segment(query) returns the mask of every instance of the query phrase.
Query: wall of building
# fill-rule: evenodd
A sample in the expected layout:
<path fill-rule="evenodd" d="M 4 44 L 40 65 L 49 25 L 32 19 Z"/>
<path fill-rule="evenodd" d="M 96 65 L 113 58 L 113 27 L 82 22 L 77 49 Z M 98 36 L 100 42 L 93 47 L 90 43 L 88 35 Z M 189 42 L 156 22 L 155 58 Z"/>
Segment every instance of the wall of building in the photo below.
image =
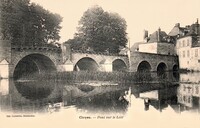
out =
<path fill-rule="evenodd" d="M 157 49 L 158 47 L 157 52 L 157 54 L 171 55 L 176 55 L 175 49 L 174 46 L 175 48 L 174 44 L 170 43 L 157 43 Z"/>
<path fill-rule="evenodd" d="M 158 54 L 169 55 L 175 55 L 176 53 L 175 54 L 174 44 L 162 42 L 161 43 L 153 42 L 155 43 L 150 43 L 140 44 L 139 47 L 139 52 L 150 53 Z"/>
<path fill-rule="evenodd" d="M 149 43 L 139 44 L 139 52 L 150 53 L 155 53 L 156 55 L 157 51 L 157 43 L 156 42 L 154 43 Z"/>
<path fill-rule="evenodd" d="M 184 37 L 177 40 L 176 48 L 177 54 L 179 57 L 179 61 L 180 69 L 184 69 L 191 70 L 200 71 L 200 47 L 193 47 L 192 44 L 193 41 L 191 36 L 186 36 L 188 37 Z"/>

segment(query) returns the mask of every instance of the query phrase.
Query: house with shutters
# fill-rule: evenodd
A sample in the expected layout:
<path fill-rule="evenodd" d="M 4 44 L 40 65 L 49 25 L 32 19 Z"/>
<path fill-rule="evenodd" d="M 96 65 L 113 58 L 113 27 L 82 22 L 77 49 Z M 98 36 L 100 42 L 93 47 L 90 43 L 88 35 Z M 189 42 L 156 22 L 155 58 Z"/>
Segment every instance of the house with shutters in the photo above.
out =
<path fill-rule="evenodd" d="M 179 68 L 182 69 L 190 70 L 195 71 L 200 71 L 200 29 L 198 19 L 197 20 L 194 24 L 188 25 L 184 27 L 181 27 L 179 23 L 175 25 L 173 29 L 170 31 L 168 35 L 172 38 L 176 39 L 175 48 L 176 53 L 179 57 Z"/>

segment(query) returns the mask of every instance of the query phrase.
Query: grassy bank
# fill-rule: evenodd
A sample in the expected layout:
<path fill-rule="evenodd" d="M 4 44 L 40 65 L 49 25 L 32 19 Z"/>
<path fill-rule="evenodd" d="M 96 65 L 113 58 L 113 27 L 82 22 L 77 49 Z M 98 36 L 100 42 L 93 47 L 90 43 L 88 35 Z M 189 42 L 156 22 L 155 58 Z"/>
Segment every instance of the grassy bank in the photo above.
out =
<path fill-rule="evenodd" d="M 21 80 L 25 79 L 44 80 L 54 79 L 60 81 L 62 81 L 69 84 L 78 83 L 89 82 L 93 81 L 94 82 L 96 81 L 109 82 L 122 84 L 135 83 L 143 83 L 168 82 L 169 80 L 170 79 L 162 78 L 162 76 L 159 77 L 158 78 L 156 73 L 149 73 L 145 72 L 141 73 L 135 72 L 101 72 L 83 71 L 79 71 L 77 72 L 61 72 L 57 73 L 41 74 L 32 74 L 29 76 L 25 76 L 19 79 L 21 79 Z"/>

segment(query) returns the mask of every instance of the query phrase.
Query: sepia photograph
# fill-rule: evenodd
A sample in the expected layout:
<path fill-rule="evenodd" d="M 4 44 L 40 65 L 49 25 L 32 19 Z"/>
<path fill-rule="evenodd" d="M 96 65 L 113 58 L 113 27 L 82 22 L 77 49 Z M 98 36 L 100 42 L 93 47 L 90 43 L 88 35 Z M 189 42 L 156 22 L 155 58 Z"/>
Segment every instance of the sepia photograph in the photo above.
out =
<path fill-rule="evenodd" d="M 200 7 L 200 0 L 150 0 L 56 0 L 0 0 L 0 123 L 0 128 L 11 128 L 15 127 L 26 128 L 53 128 L 57 127 L 64 128 L 68 127 L 77 128 L 111 128 L 199 128 L 200 124 Z"/>

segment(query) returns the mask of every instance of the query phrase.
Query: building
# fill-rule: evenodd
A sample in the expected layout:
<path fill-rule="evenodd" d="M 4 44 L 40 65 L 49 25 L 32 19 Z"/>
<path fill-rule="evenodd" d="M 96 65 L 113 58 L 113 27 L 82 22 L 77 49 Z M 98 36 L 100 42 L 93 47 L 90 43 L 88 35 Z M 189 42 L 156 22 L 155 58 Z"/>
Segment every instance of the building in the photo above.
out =
<path fill-rule="evenodd" d="M 134 47 L 135 47 L 134 51 L 136 51 L 146 53 L 158 54 L 165 55 L 176 55 L 176 53 L 174 49 L 174 43 L 166 33 L 167 32 L 161 31 L 160 27 L 159 29 L 152 34 L 150 35 L 149 36 L 147 31 L 144 31 L 144 41 L 139 43 L 136 43 Z"/>
<path fill-rule="evenodd" d="M 176 39 L 176 48 L 175 46 L 176 53 L 179 57 L 179 68 L 182 69 L 191 70 L 200 71 L 200 37 L 199 39 L 200 34 L 200 30 L 198 21 L 197 19 L 196 23 L 184 27 L 180 27 L 180 25 L 179 23 L 175 25 L 173 29 L 170 31 L 169 36 L 172 38 Z"/>

